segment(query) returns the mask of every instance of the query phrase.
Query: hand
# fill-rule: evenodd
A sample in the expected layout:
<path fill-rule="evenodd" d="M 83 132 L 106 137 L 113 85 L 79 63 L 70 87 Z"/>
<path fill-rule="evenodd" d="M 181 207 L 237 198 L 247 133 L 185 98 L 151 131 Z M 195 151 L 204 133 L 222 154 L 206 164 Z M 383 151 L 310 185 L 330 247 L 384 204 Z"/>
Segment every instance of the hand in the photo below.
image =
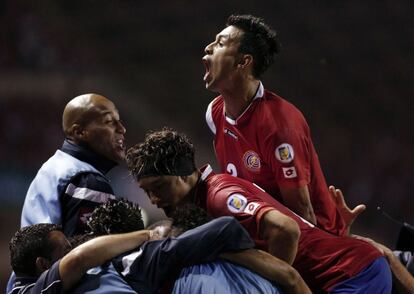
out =
<path fill-rule="evenodd" d="M 161 226 L 156 226 L 155 228 L 151 230 L 150 239 L 149 239 L 150 241 L 163 239 L 164 238 L 166 237 L 171 229 L 171 227 L 169 226 L 159 225 Z"/>
<path fill-rule="evenodd" d="M 346 225 L 346 230 L 347 234 L 349 234 L 351 225 L 358 216 L 360 214 L 364 211 L 365 211 L 366 207 L 364 204 L 357 205 L 354 209 L 350 209 L 345 202 L 343 194 L 341 190 L 337 189 L 333 186 L 329 186 L 329 190 L 331 197 L 335 203 L 338 210 L 340 214 L 344 220 Z"/>

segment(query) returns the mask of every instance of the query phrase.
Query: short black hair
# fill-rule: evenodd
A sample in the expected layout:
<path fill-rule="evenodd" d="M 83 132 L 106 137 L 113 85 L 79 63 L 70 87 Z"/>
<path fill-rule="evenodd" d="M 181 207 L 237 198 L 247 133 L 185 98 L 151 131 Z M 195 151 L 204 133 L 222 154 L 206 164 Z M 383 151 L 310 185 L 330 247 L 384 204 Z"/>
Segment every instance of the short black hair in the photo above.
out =
<path fill-rule="evenodd" d="M 9 245 L 11 265 L 14 272 L 18 275 L 36 276 L 36 258 L 41 257 L 51 259 L 51 254 L 53 251 L 53 245 L 49 239 L 49 233 L 53 231 L 63 231 L 60 225 L 42 223 L 20 228 L 11 239 Z"/>
<path fill-rule="evenodd" d="M 160 131 L 152 131 L 146 134 L 144 142 L 137 144 L 129 149 L 126 156 L 128 167 L 135 179 L 138 180 L 143 177 L 152 176 L 170 175 L 179 176 L 184 176 L 191 175 L 196 169 L 194 158 L 195 149 L 193 145 L 187 137 L 170 128 L 164 128 Z"/>
<path fill-rule="evenodd" d="M 208 222 L 213 219 L 205 210 L 199 207 L 192 203 L 187 203 L 177 207 L 173 212 L 171 216 L 173 220 L 173 226 L 185 231 L 195 228 L 204 224 Z"/>
<path fill-rule="evenodd" d="M 274 57 L 280 52 L 280 44 L 277 37 L 277 33 L 265 23 L 263 19 L 261 18 L 250 15 L 232 15 L 228 17 L 226 24 L 228 26 L 234 26 L 243 31 L 243 34 L 241 38 L 239 49 L 239 53 L 250 54 L 253 56 L 253 71 L 252 73 L 255 78 L 260 78 L 261 76 L 274 61 Z"/>
<path fill-rule="evenodd" d="M 138 205 L 127 200 L 123 199 L 112 199 L 96 208 L 93 212 L 87 223 L 89 233 L 97 236 L 121 233 L 125 233 L 144 229 L 144 224 L 142 218 L 141 210 Z"/>

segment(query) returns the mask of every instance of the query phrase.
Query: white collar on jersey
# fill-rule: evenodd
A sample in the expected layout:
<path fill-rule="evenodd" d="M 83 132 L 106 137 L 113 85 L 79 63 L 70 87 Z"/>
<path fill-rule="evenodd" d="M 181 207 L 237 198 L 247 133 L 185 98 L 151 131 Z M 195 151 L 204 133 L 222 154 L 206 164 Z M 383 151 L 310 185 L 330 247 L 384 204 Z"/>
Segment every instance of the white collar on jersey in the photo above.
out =
<path fill-rule="evenodd" d="M 212 167 L 210 167 L 212 166 L 208 164 L 200 171 L 202 172 L 201 176 L 201 180 L 204 181 L 213 171 Z"/>
<path fill-rule="evenodd" d="M 235 120 L 229 117 L 224 114 L 225 116 L 226 121 L 232 125 L 236 125 L 239 118 L 243 116 L 250 107 L 252 104 L 254 100 L 263 98 L 264 94 L 264 87 L 261 81 L 255 95 L 248 106 L 239 117 L 235 119 Z"/>

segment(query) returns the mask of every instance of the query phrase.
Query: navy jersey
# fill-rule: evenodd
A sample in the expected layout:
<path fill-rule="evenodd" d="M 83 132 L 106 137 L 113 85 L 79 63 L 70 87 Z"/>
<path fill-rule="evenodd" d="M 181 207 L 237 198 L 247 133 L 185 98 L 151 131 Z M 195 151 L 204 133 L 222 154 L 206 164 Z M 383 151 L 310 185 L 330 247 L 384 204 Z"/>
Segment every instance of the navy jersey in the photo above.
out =
<path fill-rule="evenodd" d="M 136 251 L 130 252 L 113 260 L 115 267 L 132 287 L 137 293 L 154 293 L 170 280 L 175 280 L 182 269 L 187 266 L 199 263 L 212 261 L 218 258 L 221 252 L 252 248 L 254 244 L 247 232 L 233 217 L 221 217 L 194 229 L 190 230 L 175 238 L 171 237 L 163 240 L 153 241 L 147 242 Z"/>
<path fill-rule="evenodd" d="M 21 277 L 17 276 L 13 285 L 11 294 L 47 294 L 62 293 L 62 285 L 59 272 L 59 268 L 60 260 L 55 262 L 50 269 L 43 272 L 41 276 L 37 279 L 32 277 Z"/>

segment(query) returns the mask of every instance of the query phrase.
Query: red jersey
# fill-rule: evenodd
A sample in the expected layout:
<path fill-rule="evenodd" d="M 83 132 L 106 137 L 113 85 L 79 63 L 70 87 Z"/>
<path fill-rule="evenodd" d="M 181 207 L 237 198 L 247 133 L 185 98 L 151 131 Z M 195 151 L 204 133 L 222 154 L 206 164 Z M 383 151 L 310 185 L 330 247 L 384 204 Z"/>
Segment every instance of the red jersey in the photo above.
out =
<path fill-rule="evenodd" d="M 201 180 L 197 185 L 196 190 L 195 203 L 209 212 L 212 216 L 217 217 L 227 215 L 232 215 L 241 223 L 255 241 L 257 247 L 267 251 L 266 243 L 259 236 L 261 220 L 267 211 L 276 210 L 290 217 L 298 223 L 301 232 L 297 254 L 293 265 L 298 271 L 313 291 L 317 292 L 330 290 L 339 283 L 358 274 L 382 254 L 375 248 L 366 242 L 346 236 L 339 236 L 331 234 L 320 229 L 298 216 L 272 197 L 259 187 L 245 180 L 225 174 L 215 175 L 209 165 L 202 172 Z"/>
<path fill-rule="evenodd" d="M 231 174 L 257 184 L 278 200 L 283 201 L 280 197 L 280 187 L 297 188 L 308 186 L 311 201 L 317 221 L 318 226 L 330 232 L 340 235 L 344 234 L 346 229 L 344 221 L 337 210 L 335 204 L 331 198 L 316 152 L 311 139 L 310 130 L 305 119 L 300 111 L 290 103 L 273 93 L 264 89 L 261 83 L 253 100 L 246 110 L 235 120 L 229 118 L 225 116 L 223 96 L 219 96 L 209 104 L 206 114 L 206 120 L 215 137 L 214 144 L 216 155 L 222 172 Z"/>

